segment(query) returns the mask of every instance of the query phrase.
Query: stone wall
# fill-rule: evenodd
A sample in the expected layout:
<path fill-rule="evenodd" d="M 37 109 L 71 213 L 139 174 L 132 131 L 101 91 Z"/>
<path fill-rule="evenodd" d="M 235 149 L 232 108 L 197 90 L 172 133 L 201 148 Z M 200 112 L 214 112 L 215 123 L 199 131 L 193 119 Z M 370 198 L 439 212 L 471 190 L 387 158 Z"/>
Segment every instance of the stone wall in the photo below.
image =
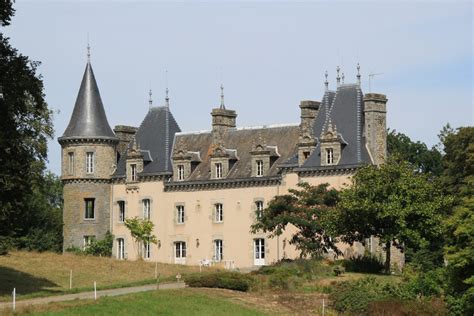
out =
<path fill-rule="evenodd" d="M 373 159 L 374 164 L 378 165 L 384 162 L 386 157 L 387 151 L 386 140 L 387 136 L 386 127 L 386 107 L 387 99 L 384 94 L 369 93 L 364 96 L 365 134 L 367 146 Z"/>

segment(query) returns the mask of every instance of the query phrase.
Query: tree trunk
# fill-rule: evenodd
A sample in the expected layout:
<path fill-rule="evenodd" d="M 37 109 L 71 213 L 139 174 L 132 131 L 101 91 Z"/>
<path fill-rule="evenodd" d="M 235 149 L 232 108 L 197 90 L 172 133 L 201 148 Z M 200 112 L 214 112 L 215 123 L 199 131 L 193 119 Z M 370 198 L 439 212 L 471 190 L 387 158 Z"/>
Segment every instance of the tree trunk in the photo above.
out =
<path fill-rule="evenodd" d="M 390 274 L 391 262 L 391 245 L 390 241 L 386 243 L 385 248 L 386 253 L 385 266 L 385 272 L 388 274 Z"/>

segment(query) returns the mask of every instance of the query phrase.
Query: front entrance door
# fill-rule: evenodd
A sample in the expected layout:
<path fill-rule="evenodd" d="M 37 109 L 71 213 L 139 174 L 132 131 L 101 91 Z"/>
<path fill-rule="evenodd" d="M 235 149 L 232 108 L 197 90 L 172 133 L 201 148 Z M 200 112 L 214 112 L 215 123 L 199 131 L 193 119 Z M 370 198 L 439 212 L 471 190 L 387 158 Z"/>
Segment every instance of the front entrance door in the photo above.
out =
<path fill-rule="evenodd" d="M 176 242 L 174 243 L 175 249 L 175 261 L 174 259 L 175 264 L 185 264 L 186 262 L 186 243 L 184 242 Z"/>

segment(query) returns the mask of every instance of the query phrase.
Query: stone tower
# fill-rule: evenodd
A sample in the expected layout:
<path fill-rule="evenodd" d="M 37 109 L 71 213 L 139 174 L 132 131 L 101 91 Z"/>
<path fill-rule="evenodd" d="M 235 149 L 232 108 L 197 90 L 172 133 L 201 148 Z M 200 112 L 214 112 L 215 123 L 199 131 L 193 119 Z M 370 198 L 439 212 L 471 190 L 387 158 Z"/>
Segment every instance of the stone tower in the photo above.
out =
<path fill-rule="evenodd" d="M 367 145 L 375 165 L 382 164 L 385 160 L 387 153 L 387 146 L 386 141 L 387 137 L 386 124 L 386 106 L 387 100 L 386 95 L 374 93 L 369 93 L 364 95 L 363 101 L 364 103 L 364 126 Z"/>
<path fill-rule="evenodd" d="M 74 108 L 71 119 L 63 135 L 58 140 L 62 148 L 62 171 L 61 178 L 64 185 L 63 236 L 63 250 L 72 246 L 84 248 L 92 239 L 101 239 L 110 228 L 110 222 L 111 176 L 116 166 L 116 147 L 119 140 L 109 126 L 99 92 L 90 61 L 88 60 Z"/>

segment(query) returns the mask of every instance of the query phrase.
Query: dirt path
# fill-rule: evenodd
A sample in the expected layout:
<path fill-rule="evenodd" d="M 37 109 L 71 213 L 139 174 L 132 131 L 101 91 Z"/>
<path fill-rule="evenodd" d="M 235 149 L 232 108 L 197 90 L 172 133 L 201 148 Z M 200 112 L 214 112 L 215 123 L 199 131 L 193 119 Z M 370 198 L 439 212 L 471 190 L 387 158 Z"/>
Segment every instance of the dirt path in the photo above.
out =
<path fill-rule="evenodd" d="M 69 301 L 79 299 L 94 299 L 94 291 L 84 292 L 79 293 L 62 295 L 37 298 L 32 299 L 20 300 L 16 302 L 16 307 L 21 307 L 33 305 L 37 305 L 46 304 L 54 302 L 58 302 Z M 107 296 L 114 296 L 156 290 L 158 285 L 154 284 L 153 285 L 149 285 L 103 290 L 97 291 L 97 298 Z M 185 282 L 180 282 L 178 283 L 167 283 L 159 284 L 158 288 L 159 290 L 172 289 L 180 289 L 185 287 Z M 0 305 L 0 311 L 6 309 L 12 309 L 13 302 L 2 302 Z"/>

